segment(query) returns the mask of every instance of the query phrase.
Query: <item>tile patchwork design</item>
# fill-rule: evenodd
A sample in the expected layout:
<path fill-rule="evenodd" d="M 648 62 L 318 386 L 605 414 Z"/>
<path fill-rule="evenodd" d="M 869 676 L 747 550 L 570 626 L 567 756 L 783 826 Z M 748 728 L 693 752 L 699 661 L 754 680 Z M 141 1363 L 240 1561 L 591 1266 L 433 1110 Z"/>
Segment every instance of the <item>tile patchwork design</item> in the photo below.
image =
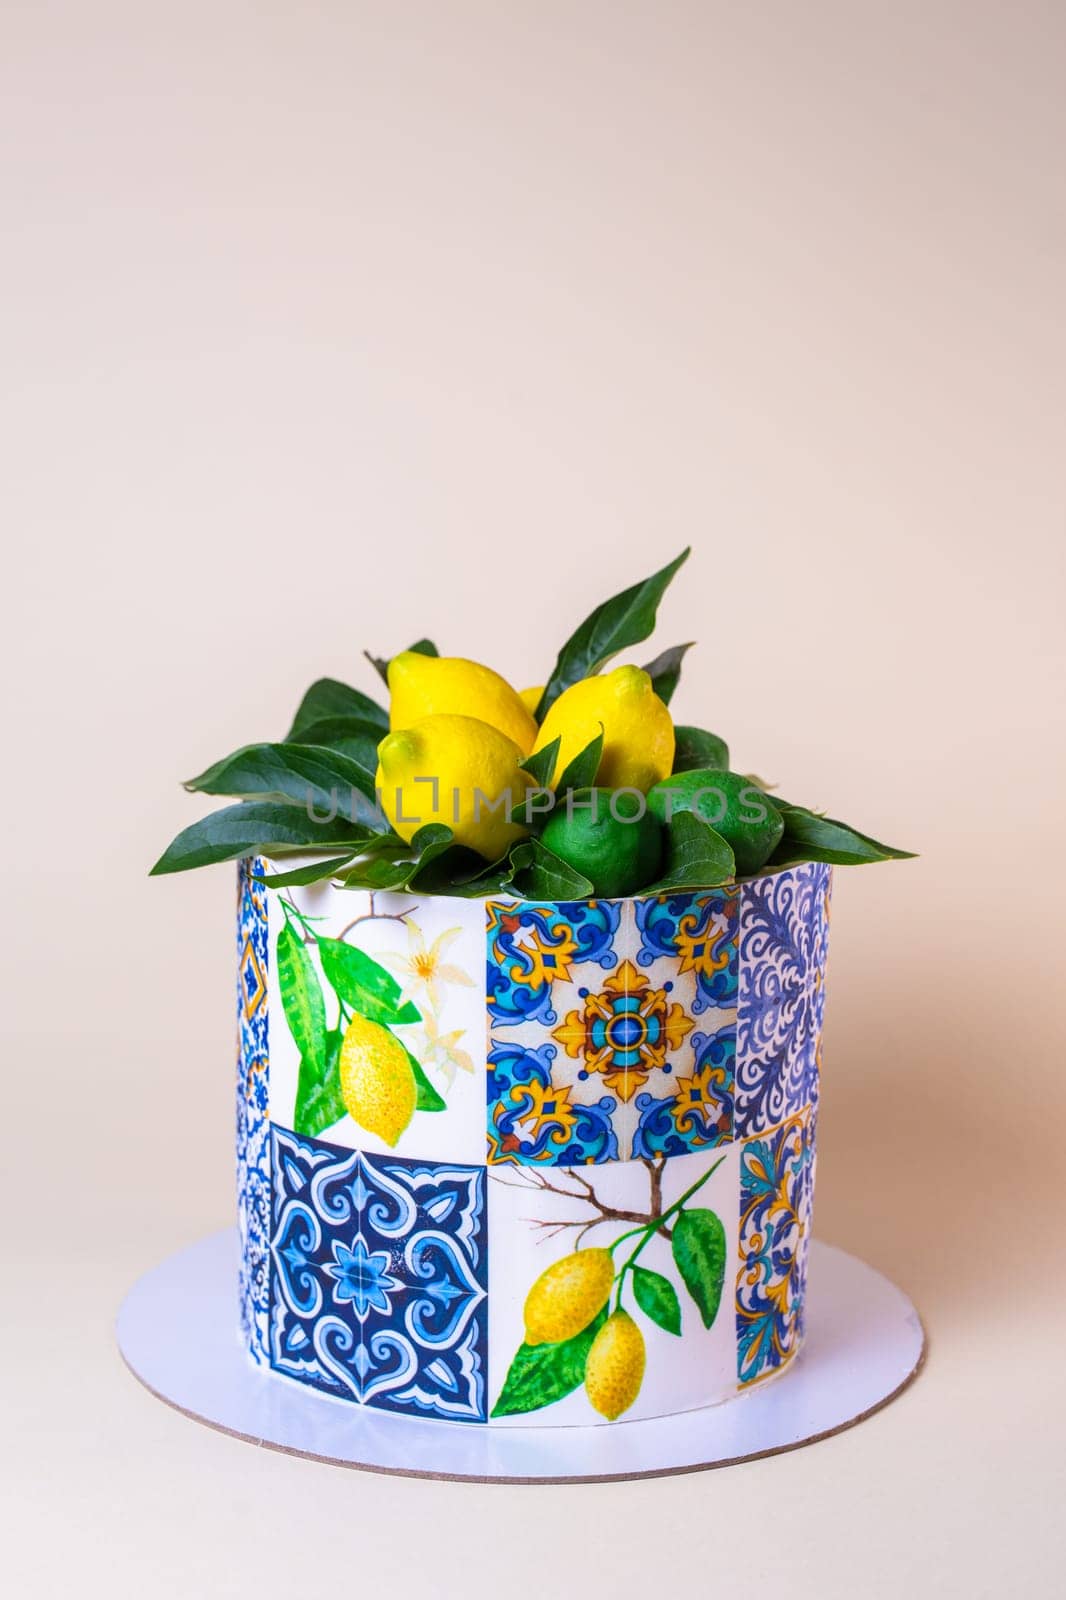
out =
<path fill-rule="evenodd" d="M 668 895 L 651 901 L 590 901 L 568 906 L 491 900 L 487 905 L 488 1116 L 490 1161 L 570 1165 L 686 1153 L 731 1138 L 735 1020 L 737 899 L 734 893 Z"/>
<path fill-rule="evenodd" d="M 741 1384 L 750 1383 L 778 1369 L 795 1354 L 803 1337 L 807 1263 L 810 1239 L 815 1157 L 815 1118 L 809 1108 L 763 1134 L 744 1141 L 741 1147 L 740 1188 L 739 1263 L 736 1284 L 737 1376 Z"/>
<path fill-rule="evenodd" d="M 707 1174 L 693 1206 L 721 1218 L 720 1241 L 706 1260 L 725 1258 L 725 1293 L 709 1330 L 681 1280 L 682 1337 L 635 1305 L 651 1354 L 635 1415 L 653 1416 L 720 1399 L 781 1369 L 797 1351 L 803 1335 L 831 870 L 808 864 L 733 887 L 635 900 L 568 903 L 448 901 L 379 895 L 360 903 L 325 885 L 299 899 L 309 918 L 394 976 L 420 1018 L 393 1025 L 437 1092 L 437 1104 L 417 1110 L 395 1151 L 348 1116 L 293 1133 L 300 1060 L 286 1017 L 267 927 L 282 922 L 254 862 L 241 863 L 238 882 L 239 1053 L 237 1120 L 241 1325 L 253 1359 L 335 1398 L 392 1412 L 484 1424 L 521 1355 L 523 1298 L 546 1264 L 574 1250 L 630 1238 Z M 498 1414 L 493 1423 L 550 1425 L 596 1421 L 579 1373 L 564 1393 Z M 641 1268 L 673 1284 L 676 1265 L 666 1230 L 641 1245 Z M 324 974 L 329 1027 L 335 1008 Z M 279 1019 L 269 1039 L 267 1010 Z"/>
<path fill-rule="evenodd" d="M 831 870 L 826 864 L 808 863 L 776 875 L 751 881 L 743 886 L 739 934 L 739 985 L 735 1095 L 735 1122 L 737 1138 L 771 1127 L 808 1104 L 817 1104 L 820 1041 L 824 1010 L 824 980 L 828 941 Z"/>
<path fill-rule="evenodd" d="M 383 1409 L 459 1421 L 486 1420 L 487 1343 L 487 1226 L 484 1167 L 428 1163 L 362 1153 L 273 1129 L 273 1211 L 270 1361 L 274 1369 L 333 1395 Z"/>
<path fill-rule="evenodd" d="M 268 919 L 267 890 L 251 876 L 262 869 L 262 863 L 255 859 L 239 862 L 237 937 L 238 969 L 238 1059 L 236 1100 L 238 1225 L 240 1239 L 239 1300 L 241 1325 L 254 1359 L 265 1363 L 267 1350 L 269 1217 L 270 1209 L 268 994 Z"/>

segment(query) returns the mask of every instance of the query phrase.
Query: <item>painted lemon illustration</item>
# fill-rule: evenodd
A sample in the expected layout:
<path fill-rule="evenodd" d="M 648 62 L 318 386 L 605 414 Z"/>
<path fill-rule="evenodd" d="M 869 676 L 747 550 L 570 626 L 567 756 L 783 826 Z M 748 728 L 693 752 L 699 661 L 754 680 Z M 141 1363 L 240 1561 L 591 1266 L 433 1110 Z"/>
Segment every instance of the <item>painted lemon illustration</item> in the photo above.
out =
<path fill-rule="evenodd" d="M 414 1073 L 406 1052 L 395 1037 L 382 1025 L 358 1016 L 353 1018 L 345 1033 L 340 1052 L 339 1071 L 342 1098 L 349 1113 L 356 1123 L 394 1147 L 411 1120 L 416 1107 L 417 1089 Z"/>
<path fill-rule="evenodd" d="M 527 1344 L 558 1343 L 574 1337 L 588 1326 L 607 1302 L 614 1277 L 614 1266 L 610 1251 L 600 1248 L 587 1248 L 573 1253 L 552 1264 L 533 1284 L 525 1300 L 524 1315 Z"/>
<path fill-rule="evenodd" d="M 585 1387 L 590 1402 L 596 1411 L 613 1422 L 635 1402 L 640 1390 L 646 1362 L 645 1342 L 639 1328 L 627 1312 L 619 1308 L 609 1317 L 594 1339 L 587 1358 L 585 1372 Z"/>

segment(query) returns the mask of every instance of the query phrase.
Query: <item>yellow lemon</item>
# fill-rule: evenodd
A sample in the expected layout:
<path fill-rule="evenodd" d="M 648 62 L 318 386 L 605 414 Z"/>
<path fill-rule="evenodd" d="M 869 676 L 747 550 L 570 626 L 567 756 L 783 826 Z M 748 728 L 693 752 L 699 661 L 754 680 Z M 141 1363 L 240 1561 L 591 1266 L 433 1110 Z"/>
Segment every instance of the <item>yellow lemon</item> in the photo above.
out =
<path fill-rule="evenodd" d="M 614 1277 L 614 1265 L 609 1251 L 601 1248 L 589 1248 L 576 1251 L 549 1266 L 532 1286 L 525 1301 L 524 1316 L 527 1343 L 531 1345 L 562 1342 L 573 1337 L 587 1327 L 607 1302 Z"/>
<path fill-rule="evenodd" d="M 645 1344 L 640 1330 L 626 1311 L 618 1309 L 609 1317 L 594 1339 L 586 1361 L 585 1386 L 589 1401 L 597 1412 L 612 1421 L 632 1406 L 640 1391 L 646 1360 Z"/>
<path fill-rule="evenodd" d="M 385 813 L 396 832 L 408 842 L 421 827 L 432 822 L 450 826 L 457 842 L 495 861 L 529 830 L 506 820 L 511 807 L 520 805 L 533 780 L 521 768 L 522 750 L 500 730 L 479 719 L 463 715 L 439 714 L 423 717 L 408 728 L 387 735 L 379 745 L 376 783 Z"/>
<path fill-rule="evenodd" d="M 496 672 L 480 663 L 460 658 L 436 658 L 408 651 L 394 657 L 386 669 L 390 694 L 390 730 L 402 730 L 431 715 L 458 714 L 479 719 L 502 732 L 516 744 L 524 757 L 531 751 L 537 730 L 533 715 L 510 684 Z"/>
<path fill-rule="evenodd" d="M 356 1015 L 349 1025 L 342 1043 L 339 1060 L 339 1072 L 342 1098 L 350 1115 L 359 1126 L 379 1136 L 391 1147 L 395 1145 L 412 1118 L 416 1105 L 417 1087 L 410 1061 L 399 1041 L 384 1026 Z"/>
<path fill-rule="evenodd" d="M 603 754 L 595 782 L 605 788 L 631 787 L 644 792 L 671 773 L 674 753 L 674 730 L 668 707 L 654 692 L 650 676 L 638 667 L 622 666 L 607 674 L 581 680 L 562 693 L 549 710 L 542 723 L 533 748 L 538 751 L 557 737 L 561 740 L 554 776 L 556 780 L 570 760 L 595 738 L 602 724 L 604 732 Z"/>
<path fill-rule="evenodd" d="M 524 689 L 519 692 L 519 697 L 531 716 L 535 717 L 537 709 L 544 691 L 544 685 Z"/>

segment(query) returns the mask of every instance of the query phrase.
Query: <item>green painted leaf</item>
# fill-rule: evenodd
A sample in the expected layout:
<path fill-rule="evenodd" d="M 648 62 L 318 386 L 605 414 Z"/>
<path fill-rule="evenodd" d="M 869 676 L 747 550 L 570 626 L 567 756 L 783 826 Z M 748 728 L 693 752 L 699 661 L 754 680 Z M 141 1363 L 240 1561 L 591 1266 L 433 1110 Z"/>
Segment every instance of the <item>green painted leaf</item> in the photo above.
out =
<path fill-rule="evenodd" d="M 675 753 L 673 765 L 673 773 L 708 769 L 717 770 L 729 770 L 729 752 L 727 744 L 717 735 L 701 729 L 685 725 L 676 725 L 675 730 Z"/>
<path fill-rule="evenodd" d="M 681 1335 L 681 1309 L 677 1294 L 672 1284 L 662 1275 L 635 1264 L 632 1273 L 634 1296 L 638 1305 L 651 1320 L 664 1330 L 675 1335 Z"/>
<path fill-rule="evenodd" d="M 659 882 L 640 891 L 642 895 L 660 894 L 669 890 L 713 887 L 730 881 L 735 875 L 735 861 L 732 849 L 720 834 L 692 812 L 677 812 L 666 829 L 666 864 Z"/>
<path fill-rule="evenodd" d="M 679 682 L 682 662 L 685 655 L 692 646 L 693 641 L 666 649 L 643 668 L 651 677 L 654 691 L 664 703 L 669 704 Z"/>
<path fill-rule="evenodd" d="M 593 1341 L 608 1314 L 606 1306 L 583 1331 L 570 1340 L 553 1344 L 521 1345 L 513 1359 L 500 1394 L 491 1412 L 492 1417 L 520 1414 L 543 1408 L 571 1393 L 584 1382 L 586 1360 Z"/>
<path fill-rule="evenodd" d="M 594 893 L 593 883 L 549 850 L 535 837 L 515 845 L 511 853 L 511 883 L 515 894 L 530 900 L 578 900 L 591 897 Z"/>
<path fill-rule="evenodd" d="M 407 651 L 402 653 L 415 653 L 431 657 L 439 657 L 439 652 L 435 644 L 430 639 L 421 639 L 407 647 Z M 363 653 L 387 685 L 387 671 L 390 658 L 382 658 L 373 656 L 369 651 Z"/>
<path fill-rule="evenodd" d="M 243 747 L 185 783 L 186 789 L 195 792 L 289 803 L 324 817 L 334 813 L 383 832 L 388 825 L 375 799 L 376 746 L 368 745 L 362 758 L 323 747 L 292 744 L 262 744 Z"/>
<path fill-rule="evenodd" d="M 316 1077 L 306 1058 L 301 1059 L 293 1126 L 295 1133 L 308 1137 L 316 1137 L 347 1115 L 347 1109 L 340 1092 L 339 1058 L 344 1032 L 339 1028 L 330 1032 L 326 1039 L 327 1055 L 325 1071 L 320 1079 Z"/>
<path fill-rule="evenodd" d="M 561 737 L 557 737 L 541 749 L 528 756 L 521 764 L 522 769 L 529 773 L 537 786 L 543 788 L 550 784 L 561 741 Z"/>
<path fill-rule="evenodd" d="M 389 721 L 387 712 L 371 698 L 337 680 L 324 677 L 312 684 L 303 697 L 285 741 L 311 743 L 318 742 L 305 736 L 308 728 L 325 719 L 355 719 L 380 728 L 379 738 L 388 731 Z"/>
<path fill-rule="evenodd" d="M 667 586 L 689 554 L 687 547 L 677 558 L 662 570 L 601 604 L 580 626 L 563 646 L 537 708 L 536 719 L 539 724 L 558 696 L 572 684 L 595 673 L 617 653 L 643 641 L 654 629 L 658 605 Z"/>
<path fill-rule="evenodd" d="M 724 1282 L 726 1255 L 726 1238 L 724 1226 L 715 1212 L 702 1208 L 682 1209 L 674 1224 L 671 1242 L 674 1259 L 686 1288 L 698 1308 L 705 1328 L 711 1328 L 718 1311 Z"/>
<path fill-rule="evenodd" d="M 556 792 L 561 795 L 567 791 L 593 787 L 601 762 L 604 739 L 604 730 L 601 722 L 599 733 L 581 750 L 575 755 L 563 770 L 556 785 Z"/>
<path fill-rule="evenodd" d="M 323 972 L 339 997 L 352 1009 L 372 1021 L 388 1025 L 420 1021 L 420 1013 L 410 1001 L 400 1005 L 401 988 L 388 971 L 364 952 L 346 942 L 320 936 L 317 941 Z"/>
<path fill-rule="evenodd" d="M 913 859 L 913 854 L 881 843 L 841 822 L 771 796 L 766 797 L 781 814 L 785 823 L 785 834 L 771 857 L 771 865 L 788 865 L 804 861 L 823 861 L 841 865 L 862 864 L 893 859 Z"/>
<path fill-rule="evenodd" d="M 317 1082 L 324 1076 L 327 1063 L 326 1019 L 325 1004 L 319 977 L 303 940 L 287 920 L 278 936 L 276 950 L 277 973 L 283 1009 L 293 1038 L 302 1057 Z"/>
<path fill-rule="evenodd" d="M 262 802 L 231 805 L 196 822 L 178 834 L 151 870 L 153 875 L 162 875 L 254 855 L 277 856 L 286 853 L 350 845 L 353 849 L 370 837 L 370 830 L 339 816 L 329 823 L 315 823 L 304 809 L 293 805 Z"/>
<path fill-rule="evenodd" d="M 319 858 L 307 865 L 284 873 L 266 874 L 252 874 L 257 881 L 272 889 L 279 889 L 287 887 L 305 886 L 338 876 L 340 872 L 352 858 L 352 852 L 343 855 L 326 858 Z"/>
<path fill-rule="evenodd" d="M 430 1082 L 421 1064 L 403 1042 L 398 1040 L 409 1060 L 415 1079 L 417 1093 L 416 1100 L 416 1110 L 427 1112 L 440 1112 L 446 1109 L 446 1102 Z"/>

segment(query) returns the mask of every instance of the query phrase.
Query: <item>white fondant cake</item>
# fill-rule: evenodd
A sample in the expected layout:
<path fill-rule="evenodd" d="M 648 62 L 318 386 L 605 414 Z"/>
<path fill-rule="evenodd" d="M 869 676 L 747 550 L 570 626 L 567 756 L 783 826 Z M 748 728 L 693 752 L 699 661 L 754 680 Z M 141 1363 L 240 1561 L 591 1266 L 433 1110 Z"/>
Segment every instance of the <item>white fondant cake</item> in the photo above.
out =
<path fill-rule="evenodd" d="M 237 1104 L 242 1327 L 251 1360 L 339 1400 L 427 1418 L 496 1425 L 580 1425 L 659 1416 L 720 1402 L 783 1370 L 803 1341 L 831 868 L 811 862 L 714 890 L 561 903 L 342 890 L 330 885 L 269 889 L 270 862 L 242 861 L 239 874 L 240 1053 Z"/>

